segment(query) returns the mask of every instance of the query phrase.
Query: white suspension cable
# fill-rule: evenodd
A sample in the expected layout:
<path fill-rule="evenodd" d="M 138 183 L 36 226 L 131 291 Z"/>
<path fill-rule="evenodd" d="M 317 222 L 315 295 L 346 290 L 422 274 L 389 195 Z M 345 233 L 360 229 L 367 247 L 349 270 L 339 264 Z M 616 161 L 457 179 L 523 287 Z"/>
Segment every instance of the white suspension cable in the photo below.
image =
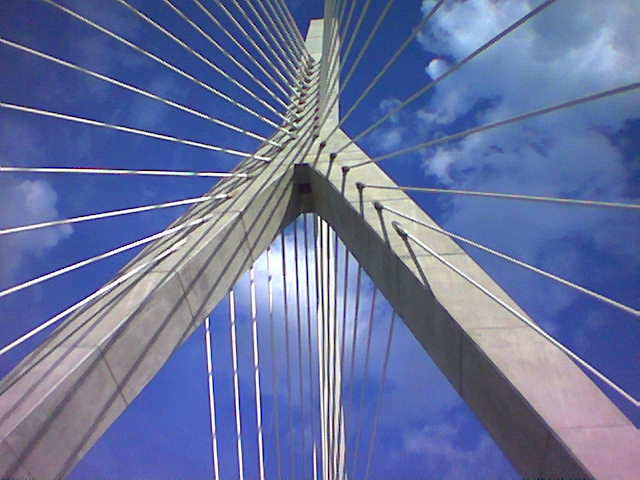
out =
<path fill-rule="evenodd" d="M 59 4 L 52 0 L 40 0 L 58 9 L 84 23 L 92 27 L 149 58 L 181 76 L 189 80 L 240 109 L 265 122 L 277 127 L 277 124 L 271 120 L 215 88 L 158 56 L 127 40 L 121 36 L 103 27 L 70 9 Z M 278 113 L 279 116 L 283 114 Z"/>
<path fill-rule="evenodd" d="M 401 237 L 410 239 L 428 253 L 481 291 L 490 298 L 515 316 L 537 333 L 567 355 L 573 360 L 586 369 L 628 401 L 637 407 L 640 406 L 640 402 L 590 364 L 550 335 L 539 326 L 498 297 L 462 271 L 421 241 L 411 234 L 405 231 L 403 227 L 397 222 L 393 222 L 393 226 Z"/>
<path fill-rule="evenodd" d="M 299 28 L 291 13 L 291 12 L 287 4 L 282 0 L 276 0 L 276 4 L 280 6 L 280 8 L 284 14 L 289 23 L 290 31 L 294 32 L 294 35 L 300 47 L 307 56 L 307 60 L 311 60 L 311 56 L 307 50 L 304 39 L 303 39 Z"/>
<path fill-rule="evenodd" d="M 293 431 L 292 406 L 291 368 L 290 352 L 289 325 L 289 313 L 287 289 L 286 244 L 284 230 L 280 233 L 281 241 L 281 253 L 283 277 L 283 305 L 284 313 L 285 347 L 286 367 L 287 389 L 287 402 L 288 438 L 290 458 L 289 467 L 289 478 L 295 478 L 294 455 L 292 442 L 294 434 Z"/>
<path fill-rule="evenodd" d="M 333 330 L 331 337 L 332 344 L 331 349 L 332 354 L 331 363 L 332 368 L 330 394 L 331 423 L 330 434 L 331 432 L 330 455 L 332 460 L 330 465 L 331 471 L 331 478 L 335 479 L 335 473 L 337 469 L 337 441 L 338 443 L 336 419 L 337 421 L 336 408 L 337 399 L 336 396 L 337 372 L 337 350 L 338 352 L 337 343 L 339 334 L 337 318 L 338 312 L 338 283 L 339 261 L 339 245 L 337 232 L 331 228 L 328 232 L 332 233 L 334 241 L 332 254 L 333 272 L 333 314 L 331 317 L 331 323 Z"/>
<path fill-rule="evenodd" d="M 231 343 L 232 361 L 233 375 L 234 397 L 235 421 L 237 441 L 237 452 L 239 475 L 240 480 L 244 480 L 243 449 L 242 440 L 241 416 L 239 382 L 238 360 L 237 345 L 237 327 L 235 305 L 235 298 L 234 289 L 232 288 L 229 294 L 230 315 L 231 329 Z"/>
<path fill-rule="evenodd" d="M 76 168 L 42 167 L 13 167 L 0 165 L 0 172 L 46 173 L 47 174 L 55 173 L 76 174 L 120 175 L 161 176 L 194 177 L 229 178 L 251 178 L 253 175 L 246 173 L 222 172 L 211 172 L 203 171 L 199 172 L 187 171 L 153 170 L 134 170 L 118 169 L 86 168 L 82 167 Z"/>
<path fill-rule="evenodd" d="M 256 295 L 255 272 L 255 265 L 250 268 L 250 284 L 251 306 L 252 332 L 253 353 L 254 367 L 254 376 L 257 426 L 258 448 L 258 456 L 260 480 L 265 480 L 264 451 L 261 398 L 260 371 L 258 330 L 257 323 L 257 306 Z"/>
<path fill-rule="evenodd" d="M 299 68 L 302 62 L 302 57 L 295 44 L 290 42 L 288 36 L 281 31 L 281 23 L 279 20 L 277 12 L 273 8 L 269 0 L 262 0 L 256 3 L 262 12 L 261 19 L 265 19 L 270 24 L 270 29 L 263 20 L 261 21 L 269 33 L 269 35 L 275 43 L 279 43 L 278 39 L 281 43 L 281 47 L 286 54 L 288 59 L 295 70 Z M 253 8 L 251 0 L 248 0 L 248 4 L 252 6 L 252 10 L 258 15 L 257 11 Z"/>
<path fill-rule="evenodd" d="M 284 120 L 285 116 L 281 113 L 252 90 L 245 86 L 230 75 L 224 70 L 210 60 L 192 47 L 138 9 L 134 7 L 125 0 L 114 0 L 130 10 L 146 22 L 158 30 L 215 71 L 223 77 L 255 100 L 272 113 L 280 117 Z"/>
<path fill-rule="evenodd" d="M 207 364 L 208 394 L 209 398 L 210 418 L 210 422 L 212 441 L 212 457 L 214 480 L 219 480 L 219 463 L 217 437 L 216 418 L 215 399 L 213 381 L 213 377 L 211 340 L 210 321 L 209 317 L 206 317 L 204 331 L 206 348 Z"/>
<path fill-rule="evenodd" d="M 274 90 L 268 86 L 256 76 L 230 53 L 225 47 L 218 42 L 180 9 L 170 0 L 163 0 L 172 10 L 193 28 L 210 43 L 215 47 L 237 67 L 241 70 L 248 76 L 279 104 L 284 107 L 288 105 L 272 91 Z"/>
<path fill-rule="evenodd" d="M 298 368 L 299 396 L 301 423 L 304 422 L 305 416 L 304 387 L 303 384 L 303 368 L 302 345 L 301 303 L 300 296 L 299 251 L 298 253 L 298 219 L 296 218 L 293 224 L 294 248 L 295 294 L 296 292 L 296 316 Z M 298 429 L 300 433 L 303 456 L 306 454 L 306 441 L 304 428 Z M 304 462 L 301 462 L 303 473 L 304 471 Z"/>
<path fill-rule="evenodd" d="M 327 365 L 328 359 L 327 349 L 328 339 L 327 325 L 328 325 L 326 285 L 327 280 L 326 275 L 326 249 L 325 226 L 324 222 L 320 217 L 316 216 L 315 226 L 316 252 L 316 278 L 318 307 L 320 319 L 322 323 L 322 329 L 320 332 L 319 321 L 317 334 L 318 340 L 319 364 L 319 390 L 320 416 L 321 449 L 322 459 L 322 480 L 329 480 L 328 465 L 328 446 L 329 442 L 328 429 L 328 414 L 327 410 L 328 400 L 327 396 L 328 374 L 328 369 Z"/>
<path fill-rule="evenodd" d="M 294 71 L 298 68 L 300 62 L 291 52 L 286 50 L 286 42 L 283 41 L 283 45 L 280 44 L 274 32 L 282 39 L 277 28 L 270 17 L 268 12 L 264 9 L 263 0 L 257 3 L 259 4 L 265 15 L 261 15 L 254 6 L 252 0 L 245 0 L 250 9 L 263 27 L 268 36 L 276 47 L 291 70 Z M 267 18 L 271 26 L 271 28 L 264 19 Z"/>
<path fill-rule="evenodd" d="M 408 153 L 437 145 L 478 133 L 522 121 L 526 119 L 547 114 L 575 106 L 615 95 L 629 92 L 640 88 L 640 82 L 626 85 L 616 88 L 581 97 L 570 101 L 522 114 L 500 121 L 472 128 L 450 135 L 429 141 L 418 145 L 380 156 L 371 159 L 351 166 L 353 168 L 361 166 L 366 164 L 373 163 L 392 158 Z"/>
<path fill-rule="evenodd" d="M 161 238 L 171 235 L 181 230 L 186 229 L 210 220 L 213 216 L 211 213 L 197 219 L 181 224 L 158 233 L 144 238 L 82 261 L 76 263 L 14 286 L 6 289 L 0 292 L 0 298 L 64 274 L 85 266 L 110 257 L 129 250 L 149 243 Z"/>
<path fill-rule="evenodd" d="M 328 114 L 340 98 L 343 92 L 349 84 L 356 70 L 376 35 L 383 22 L 387 16 L 393 4 L 394 0 L 388 0 L 388 1 L 383 11 L 378 18 L 365 43 L 360 50 L 360 51 L 343 82 L 341 82 L 337 95 L 333 99 L 331 104 L 322 123 L 323 126 L 328 118 Z M 345 55 L 345 61 L 350 52 L 354 40 L 365 16 L 361 15 L 356 30 Z M 331 89 L 335 88 L 335 83 L 339 79 L 345 64 L 344 62 L 340 67 L 337 75 L 334 80 L 334 83 Z"/>
<path fill-rule="evenodd" d="M 383 400 L 383 395 L 387 372 L 390 351 L 393 337 L 396 314 L 393 310 L 388 336 L 382 372 L 377 400 L 376 411 L 374 417 L 373 425 L 369 445 L 364 480 L 368 480 L 369 476 L 378 424 L 381 415 Z"/>
<path fill-rule="evenodd" d="M 270 344 L 272 389 L 274 393 L 275 429 L 276 456 L 277 466 L 277 479 L 282 480 L 281 444 L 280 439 L 280 425 L 279 402 L 279 385 L 278 364 L 276 359 L 275 334 L 275 324 L 273 304 L 273 287 L 272 262 L 271 256 L 272 252 L 270 245 L 267 249 L 267 279 L 268 301 L 270 328 Z"/>
<path fill-rule="evenodd" d="M 387 15 L 392 5 L 394 0 L 388 0 L 388 1 L 383 11 L 378 18 L 374 26 L 351 67 L 348 75 L 336 94 L 331 100 L 330 106 L 325 109 L 324 116 L 321 124 L 321 128 L 325 123 L 331 110 L 350 81 L 362 58 L 368 49 L 373 39 Z M 361 12 L 344 54 L 342 62 L 336 60 L 338 64 L 336 73 L 329 83 L 329 95 L 335 88 L 356 40 L 371 4 L 371 0 L 367 0 Z M 339 49 L 336 55 L 337 60 L 341 56 Z"/>
<path fill-rule="evenodd" d="M 342 10 L 338 15 L 337 22 L 332 25 L 333 29 L 329 43 L 330 47 L 331 57 L 327 67 L 327 85 L 330 85 L 335 72 L 336 66 L 340 65 L 342 45 L 341 41 L 345 38 L 350 26 L 357 2 L 353 1 L 349 9 L 346 21 L 343 17 L 346 11 L 346 3 L 343 3 Z M 324 91 L 325 95 L 321 107 L 321 118 L 325 116 L 325 108 L 329 99 L 328 97 L 332 91 L 328 86 Z M 337 43 L 334 49 L 333 45 Z"/>
<path fill-rule="evenodd" d="M 78 123 L 101 127 L 134 134 L 171 142 L 178 143 L 190 146 L 209 150 L 246 158 L 253 158 L 266 161 L 270 161 L 270 158 L 239 151 L 195 141 L 157 133 L 125 126 L 98 121 L 81 117 L 73 116 L 45 110 L 8 103 L 0 102 L 0 107 L 3 108 L 65 120 L 72 121 Z"/>
<path fill-rule="evenodd" d="M 301 37 L 298 27 L 290 16 L 290 12 L 286 4 L 283 4 L 282 0 L 272 0 L 273 7 L 276 11 L 282 25 L 282 29 L 288 37 L 289 41 L 296 49 L 301 56 L 308 62 L 311 58 Z"/>
<path fill-rule="evenodd" d="M 347 15 L 347 3 L 343 1 L 338 14 L 334 18 L 331 27 L 329 43 L 330 47 L 329 52 L 335 52 L 336 54 L 332 56 L 330 64 L 328 66 L 328 72 L 327 74 L 329 79 L 333 78 L 334 71 L 339 62 L 341 56 L 339 53 L 343 48 L 341 43 L 347 39 L 347 34 L 349 30 L 355 9 L 357 5 L 357 1 L 353 1 Z M 353 38 L 354 34 L 352 31 L 351 37 Z"/>
<path fill-rule="evenodd" d="M 282 67 L 283 70 L 290 78 L 285 77 L 282 72 L 280 67 L 275 65 L 272 60 L 265 52 L 263 48 L 259 47 L 247 31 L 243 25 L 239 23 L 234 14 L 219 0 L 213 0 L 219 8 L 223 10 L 232 23 L 242 32 L 243 38 L 247 40 L 254 49 L 266 62 L 275 74 L 279 77 L 286 87 L 290 89 L 294 79 L 290 72 L 286 68 Z M 227 34 L 230 38 L 235 39 L 235 35 L 231 33 L 212 15 L 210 11 L 201 4 L 200 0 L 194 0 L 214 23 Z M 249 52 L 238 43 L 234 42 L 249 58 L 254 59 L 254 54 Z M 259 62 L 255 62 L 258 67 L 270 78 L 270 74 L 265 70 Z M 287 97 L 290 94 L 277 83 L 275 83 L 283 92 Z M 272 54 L 276 57 L 275 52 L 268 46 Z"/>
<path fill-rule="evenodd" d="M 532 265 L 476 242 L 438 227 L 426 223 L 402 213 L 392 208 L 381 205 L 381 208 L 408 220 L 442 234 L 484 251 L 548 278 L 572 288 L 635 316 L 640 316 L 640 310 L 633 308 L 565 279 L 533 266 Z"/>
<path fill-rule="evenodd" d="M 342 126 L 381 79 L 390 69 L 395 63 L 400 56 L 424 28 L 428 22 L 443 4 L 445 0 L 438 0 L 427 15 L 426 15 L 418 26 L 414 28 L 411 34 L 403 43 L 365 89 L 343 117 L 340 119 L 338 123 L 327 136 L 326 141 L 333 136 L 338 129 Z"/>
<path fill-rule="evenodd" d="M 237 132 L 242 133 L 250 137 L 264 141 L 277 147 L 282 146 L 263 136 L 243 128 L 217 118 L 202 112 L 136 87 L 132 85 L 98 73 L 77 65 L 28 47 L 0 37 L 0 43 L 7 45 L 36 56 L 96 78 L 146 97 L 163 103 L 167 105 Z M 278 126 L 273 121 L 273 126 Z"/>
<path fill-rule="evenodd" d="M 544 10 L 558 0 L 546 0 L 546 1 L 512 24 L 504 30 L 484 44 L 440 76 L 419 90 L 385 115 L 372 125 L 340 147 L 333 153 L 340 153 L 349 146 L 375 129 L 388 119 L 394 116 L 414 101 L 457 70 L 508 35 L 530 19 Z"/>
<path fill-rule="evenodd" d="M 165 258 L 181 248 L 186 243 L 185 239 L 179 241 L 149 261 L 141 263 L 131 270 L 123 275 L 117 278 L 77 303 L 51 318 L 39 326 L 26 333 L 1 349 L 0 350 L 0 357 L 28 340 L 39 333 L 48 328 L 102 295 L 107 293 L 134 276 Z"/>
<path fill-rule="evenodd" d="M 327 92 L 327 86 L 328 64 L 330 60 L 329 55 L 329 27 L 331 20 L 333 17 L 333 9 L 335 6 L 335 0 L 326 0 L 324 4 L 324 14 L 322 42 L 322 48 L 319 72 L 319 112 L 322 114 L 323 101 L 322 94 Z M 325 453 L 323 449 L 323 455 Z M 323 480 L 327 480 L 325 477 Z"/>
<path fill-rule="evenodd" d="M 306 290 L 307 330 L 307 345 L 308 365 L 309 397 L 309 404 L 311 432 L 311 437 L 314 450 L 313 454 L 315 455 L 315 446 L 316 436 L 314 416 L 313 414 L 314 410 L 313 408 L 315 395 L 314 396 L 313 368 L 312 355 L 313 351 L 312 347 L 311 320 L 311 287 L 310 283 L 309 256 L 308 229 L 308 223 L 307 214 L 303 214 L 304 250 Z M 316 467 L 316 460 L 312 457 L 314 476 L 317 474 Z"/>
<path fill-rule="evenodd" d="M 0 236 L 3 235 L 29 231 L 43 228 L 76 223 L 118 216 L 155 210 L 207 202 L 214 200 L 223 200 L 232 197 L 227 194 L 221 194 L 219 195 L 212 195 L 156 204 L 111 211 L 81 216 L 58 220 L 43 222 L 27 225 L 0 229 Z"/>
<path fill-rule="evenodd" d="M 318 480 L 317 463 L 317 449 L 315 441 L 314 440 L 313 447 L 313 480 Z"/>
<path fill-rule="evenodd" d="M 287 66 L 288 60 L 284 51 L 280 48 L 278 48 L 280 55 L 276 52 L 255 23 L 249 16 L 245 9 L 235 0 L 231 0 L 234 5 L 242 16 L 256 33 L 265 46 L 267 47 L 275 59 L 280 65 L 286 75 L 293 80 L 292 70 L 295 70 L 295 66 L 289 63 Z M 253 6 L 249 3 L 247 4 L 253 8 Z M 246 38 L 251 38 L 248 34 Z M 276 42 L 276 47 L 280 46 Z"/>
<path fill-rule="evenodd" d="M 333 74 L 337 59 L 340 57 L 340 43 L 342 40 L 340 37 L 340 25 L 345 25 L 344 32 L 347 31 L 348 25 L 342 23 L 343 18 L 346 11 L 346 3 L 342 1 L 340 9 L 336 16 L 336 9 L 337 5 L 334 1 L 332 8 L 330 17 L 325 17 L 325 24 L 329 23 L 328 31 L 324 34 L 329 38 L 323 47 L 322 60 L 324 67 L 324 82 L 321 86 L 321 92 L 325 94 L 320 99 L 319 106 L 320 118 L 324 117 L 326 109 L 331 93 L 329 86 L 332 82 Z M 350 14 L 354 13 L 355 1 L 350 10 Z"/>
<path fill-rule="evenodd" d="M 322 384 L 324 376 L 324 350 L 320 348 L 324 337 L 324 332 L 320 330 L 320 322 L 323 318 L 323 310 L 322 279 L 320 275 L 322 259 L 323 255 L 321 249 L 322 236 L 320 219 L 317 215 L 313 215 L 313 238 L 314 260 L 315 286 L 315 295 L 316 307 L 315 311 L 316 329 L 317 360 L 318 366 L 318 403 L 316 404 L 319 415 L 318 424 L 319 428 L 318 433 L 320 437 L 320 458 L 316 458 L 315 466 L 317 471 L 317 462 L 320 461 L 322 466 L 322 480 L 326 480 L 326 476 L 324 468 L 325 447 L 324 412 L 323 393 Z M 316 444 L 318 439 L 314 437 L 314 444 Z"/>
<path fill-rule="evenodd" d="M 348 303 L 349 251 L 343 244 L 344 254 L 344 268 L 343 291 L 342 320 L 340 340 L 340 376 L 339 389 L 338 422 L 338 436 L 337 455 L 335 469 L 335 478 L 338 479 L 344 476 L 345 472 L 345 466 L 342 460 L 343 456 L 346 452 L 346 446 L 343 441 L 343 435 L 346 435 L 346 431 L 343 432 L 344 410 L 344 402 L 343 398 L 344 388 L 344 363 L 345 351 L 346 329 L 347 311 Z"/>
<path fill-rule="evenodd" d="M 347 383 L 349 390 L 349 394 L 346 396 L 351 406 L 355 403 L 353 399 L 355 389 L 353 385 L 357 345 L 358 323 L 359 316 L 361 283 L 362 268 L 360 264 L 358 264 L 358 269 L 356 277 L 356 296 L 354 304 L 354 309 L 353 324 L 352 337 L 351 352 L 348 382 Z M 346 480 L 348 468 L 345 468 L 341 479 Z M 351 473 L 355 473 L 354 469 Z"/>
<path fill-rule="evenodd" d="M 372 297 L 368 328 L 367 339 L 363 371 L 363 379 L 366 381 L 368 374 L 371 343 L 373 327 L 373 322 L 375 311 L 376 295 L 377 297 L 378 290 L 374 284 L 374 289 Z M 356 430 L 356 436 L 353 462 L 352 467 L 352 478 L 357 478 L 356 473 L 357 473 L 358 457 L 361 438 L 363 428 L 362 425 L 362 420 L 361 418 L 359 424 Z M 362 405 L 364 394 L 364 384 L 360 388 L 357 402 L 356 411 L 360 411 L 362 409 Z"/>
<path fill-rule="evenodd" d="M 586 200 L 567 198 L 526 195 L 520 194 L 511 194 L 491 192 L 485 192 L 462 190 L 425 187 L 401 186 L 390 186 L 366 184 L 361 184 L 367 188 L 410 191 L 416 191 L 430 193 L 440 193 L 475 196 L 508 199 L 547 202 L 565 204 L 572 204 L 588 206 L 605 207 L 633 209 L 640 209 L 640 204 L 636 204 L 590 200 Z"/>

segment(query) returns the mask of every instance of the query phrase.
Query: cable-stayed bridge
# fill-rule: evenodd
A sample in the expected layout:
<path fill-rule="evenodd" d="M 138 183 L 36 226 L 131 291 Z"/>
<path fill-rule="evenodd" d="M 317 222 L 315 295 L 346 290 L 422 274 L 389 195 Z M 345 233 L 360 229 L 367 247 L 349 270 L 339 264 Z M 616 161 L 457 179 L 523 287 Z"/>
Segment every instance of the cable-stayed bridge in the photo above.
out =
<path fill-rule="evenodd" d="M 2 110 L 107 130 L 221 156 L 231 169 L 145 169 L 32 165 L 2 166 L 5 173 L 114 177 L 221 179 L 204 195 L 114 210 L 94 211 L 76 217 L 2 227 L 2 237 L 80 225 L 90 221 L 189 206 L 186 212 L 160 231 L 2 289 L 0 299 L 73 275 L 84 267 L 128 253 L 131 259 L 100 287 L 21 334 L 6 339 L 0 353 L 4 356 L 30 344 L 30 353 L 3 379 L 1 402 L 2 474 L 10 478 L 58 478 L 66 475 L 203 323 L 213 478 L 375 478 L 377 433 L 390 391 L 385 389 L 395 337 L 405 326 L 492 435 L 516 470 L 528 477 L 633 478 L 637 470 L 638 430 L 595 382 L 619 401 L 637 409 L 638 398 L 538 324 L 464 251 L 469 246 L 576 291 L 636 320 L 640 312 L 632 305 L 441 227 L 406 192 L 414 192 L 634 212 L 638 203 L 397 184 L 380 166 L 382 162 L 587 104 L 634 93 L 640 83 L 618 85 L 422 141 L 379 155 L 368 155 L 357 143 L 474 61 L 562 0 L 542 2 L 353 135 L 344 134 L 344 126 L 429 23 L 448 8 L 446 0 L 434 2 L 345 112 L 340 112 L 341 99 L 382 29 L 395 3 L 326 1 L 323 20 L 312 20 L 305 40 L 284 1 L 181 2 L 164 0 L 167 19 L 147 14 L 147 6 L 116 0 L 118 15 L 128 15 L 216 73 L 215 81 L 190 72 L 170 55 L 131 40 L 67 3 L 44 0 L 35 3 L 48 15 L 54 13 L 169 71 L 229 107 L 225 117 L 206 113 L 201 104 L 175 101 L 140 83 L 125 81 L 3 35 L 3 47 L 211 123 L 224 141 L 210 142 L 195 134 L 170 134 L 160 125 L 150 128 L 1 99 Z M 228 340 L 225 362 L 211 361 L 216 358 L 216 334 Z M 186 30 L 217 52 L 211 56 L 183 38 Z M 229 395 L 220 397 L 221 377 L 231 381 Z M 228 142 L 231 134 L 260 145 Z M 221 433 L 226 418 L 233 418 L 232 432 Z M 421 375 L 409 365 L 403 365 L 407 376 Z M 362 416 L 363 402 L 371 408 Z"/>

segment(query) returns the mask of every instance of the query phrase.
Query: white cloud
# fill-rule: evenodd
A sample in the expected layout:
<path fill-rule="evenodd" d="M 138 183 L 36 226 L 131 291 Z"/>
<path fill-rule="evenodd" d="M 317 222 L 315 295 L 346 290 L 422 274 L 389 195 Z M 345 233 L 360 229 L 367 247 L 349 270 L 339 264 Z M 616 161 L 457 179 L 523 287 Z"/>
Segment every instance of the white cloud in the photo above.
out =
<path fill-rule="evenodd" d="M 406 111 L 401 121 L 376 134 L 383 139 L 409 123 L 417 122 L 430 139 L 475 125 L 498 121 L 518 114 L 633 82 L 640 78 L 640 31 L 635 27 L 640 21 L 640 8 L 635 0 L 613 2 L 582 2 L 578 0 L 563 0 L 556 3 L 439 84 L 412 119 Z M 628 201 L 635 181 L 631 162 L 612 140 L 628 120 L 640 116 L 640 94 L 625 94 L 469 137 L 460 141 L 443 145 L 421 155 L 425 174 L 455 188 L 541 195 Z M 594 279 L 581 279 L 581 261 L 561 262 L 559 257 L 572 251 L 576 239 L 581 239 L 612 261 L 606 268 L 613 271 L 617 262 L 639 262 L 632 246 L 640 234 L 640 228 L 615 211 L 524 204 L 519 202 L 469 200 L 458 197 L 440 197 L 447 208 L 446 226 L 474 238 L 587 284 Z M 542 2 L 514 0 L 468 0 L 446 2 L 419 38 L 423 47 L 436 57 L 425 70 L 432 77 L 441 74 L 446 62 L 453 65 Z M 567 298 L 558 298 L 556 311 L 566 307 Z M 548 253 L 550 246 L 559 249 L 553 263 Z M 422 11 L 428 11 L 434 3 L 425 0 Z"/>
<path fill-rule="evenodd" d="M 0 226 L 5 227 L 23 225 L 58 219 L 59 215 L 57 206 L 58 195 L 48 182 L 40 180 L 33 181 L 29 180 L 18 181 L 3 179 L 0 191 Z M 39 256 L 72 234 L 73 229 L 69 224 L 58 227 L 41 229 L 36 231 L 5 235 L 1 238 L 0 259 L 0 280 L 12 282 L 14 273 L 26 256 L 31 255 Z"/>
<path fill-rule="evenodd" d="M 421 456 L 430 460 L 424 465 L 427 469 L 426 476 L 430 477 L 435 473 L 444 480 L 468 479 L 471 471 L 475 478 L 489 479 L 508 478 L 509 472 L 504 468 L 502 459 L 495 454 L 496 450 L 492 441 L 487 434 L 482 434 L 474 446 L 470 448 L 463 448 L 460 441 L 462 437 L 459 426 L 454 423 L 425 425 L 420 429 L 411 429 L 404 434 L 403 443 L 405 451 L 409 454 Z"/>

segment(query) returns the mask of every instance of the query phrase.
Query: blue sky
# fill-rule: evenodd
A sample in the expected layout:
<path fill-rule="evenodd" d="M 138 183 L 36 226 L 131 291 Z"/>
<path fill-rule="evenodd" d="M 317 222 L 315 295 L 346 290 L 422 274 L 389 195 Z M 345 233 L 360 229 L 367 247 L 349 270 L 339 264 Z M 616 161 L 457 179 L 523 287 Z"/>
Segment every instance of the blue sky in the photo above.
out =
<path fill-rule="evenodd" d="M 635 1 L 559 0 L 555 5 L 465 67 L 359 143 L 372 157 L 439 136 L 640 79 L 639 8 Z M 382 166 L 400 184 L 444 187 L 633 202 L 640 197 L 640 94 L 631 93 L 383 162 Z M 640 219 L 635 212 L 416 193 L 413 198 L 446 228 L 638 308 Z M 383 414 L 371 478 L 517 478 L 512 467 L 399 321 L 395 333 Z M 209 478 L 211 474 L 203 337 L 199 329 L 77 467 L 71 479 L 132 478 Z M 0 45 L 0 93 L 4 101 L 156 131 L 246 151 L 254 150 L 259 142 L 14 49 Z M 5 0 L 0 7 L 0 35 L 268 135 L 273 129 L 201 88 L 39 0 Z M 227 171 L 237 163 L 236 157 L 2 109 L 0 113 L 0 164 L 20 166 L 68 166 Z M 636 318 L 475 250 L 466 249 L 519 304 L 548 331 L 599 368 L 636 397 L 640 396 L 640 329 Z M 512 0 L 450 0 L 343 128 L 353 136 L 540 2 Z M 211 187 L 212 180 L 1 174 L 0 179 L 0 228 L 201 195 Z M 0 290 L 161 230 L 184 210 L 172 209 L 66 227 L 0 237 Z M 104 261 L 0 300 L 0 336 L 3 345 L 101 287 L 136 251 Z M 264 113 L 260 105 L 116 2 L 59 1 Z M 341 99 L 343 111 L 350 106 L 434 2 L 397 0 L 379 35 Z M 224 301 L 214 313 L 214 360 L 223 367 L 215 382 L 224 414 L 219 416 L 221 434 L 230 439 L 233 432 L 232 385 L 229 373 L 228 305 Z M 130 1 L 254 89 L 255 85 L 161 2 Z M 247 280 L 239 282 L 242 390 L 252 395 Z M 376 384 L 389 318 L 389 306 L 380 301 L 374 338 L 374 369 L 369 378 L 357 380 L 370 393 Z M 242 55 L 190 0 L 176 1 L 195 21 L 242 59 Z M 289 5 L 304 34 L 310 18 L 322 17 L 322 1 L 288 0 Z M 45 337 L 39 336 L 0 360 L 2 376 Z M 267 446 L 273 446 L 272 393 L 268 370 L 264 373 Z M 249 479 L 256 473 L 254 432 L 247 426 L 246 463 Z M 234 474 L 235 448 L 231 439 L 222 450 L 223 471 Z M 386 2 L 374 0 L 362 30 L 368 33 Z M 604 390 L 638 426 L 640 413 L 613 393 Z M 243 404 L 243 421 L 250 426 L 253 413 L 251 399 Z M 367 280 L 363 289 L 363 313 L 367 312 L 371 288 Z M 211 1 L 206 3 L 227 27 L 230 23 Z M 362 407 L 352 421 L 370 417 L 372 411 Z M 258 281 L 264 281 L 264 258 L 258 266 Z M 422 373 L 418 376 L 406 376 L 407 365 Z M 354 46 L 356 53 L 366 38 L 362 33 Z M 373 408 L 374 395 L 367 395 L 366 407 Z M 265 312 L 265 297 L 260 298 L 259 311 Z M 268 468 L 275 468 L 267 451 Z"/>

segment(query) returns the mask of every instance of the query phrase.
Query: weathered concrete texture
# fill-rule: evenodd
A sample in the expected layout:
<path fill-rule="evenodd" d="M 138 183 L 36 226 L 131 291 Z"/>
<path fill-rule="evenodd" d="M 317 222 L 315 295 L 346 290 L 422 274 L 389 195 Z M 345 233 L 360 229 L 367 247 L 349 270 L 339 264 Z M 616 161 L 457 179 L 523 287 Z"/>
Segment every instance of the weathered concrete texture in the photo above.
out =
<path fill-rule="evenodd" d="M 376 200 L 430 224 L 436 225 L 404 192 L 356 188 L 358 183 L 393 185 L 393 181 L 374 163 L 351 171 L 341 169 L 368 158 L 357 146 L 351 145 L 332 163 L 328 154 L 349 140 L 339 130 L 319 152 L 319 143 L 336 124 L 327 121 L 318 139 L 310 135 L 315 101 L 309 100 L 299 127 L 300 135 L 277 154 L 267 147 L 260 150 L 275 155 L 272 163 L 244 162 L 237 169 L 252 169 L 257 175 L 249 181 L 227 180 L 215 186 L 211 193 L 234 192 L 232 200 L 197 205 L 173 225 L 208 215 L 208 221 L 151 245 L 122 270 L 121 274 L 151 260 L 183 238 L 186 243 L 175 253 L 158 262 L 66 320 L 43 345 L 30 354 L 0 385 L 0 479 L 30 475 L 39 480 L 62 478 L 155 375 L 285 225 L 302 211 L 315 211 L 332 225 L 414 334 L 522 474 L 528 477 L 564 477 L 636 480 L 640 471 L 640 437 L 637 430 L 595 385 L 570 359 L 441 263 L 401 239 L 390 225 L 394 214 L 375 210 Z M 404 220 L 404 227 L 509 304 L 518 306 L 454 241 Z M 317 56 L 322 22 L 312 22 L 309 48 Z M 294 168 L 295 162 L 305 162 L 306 166 Z"/>

